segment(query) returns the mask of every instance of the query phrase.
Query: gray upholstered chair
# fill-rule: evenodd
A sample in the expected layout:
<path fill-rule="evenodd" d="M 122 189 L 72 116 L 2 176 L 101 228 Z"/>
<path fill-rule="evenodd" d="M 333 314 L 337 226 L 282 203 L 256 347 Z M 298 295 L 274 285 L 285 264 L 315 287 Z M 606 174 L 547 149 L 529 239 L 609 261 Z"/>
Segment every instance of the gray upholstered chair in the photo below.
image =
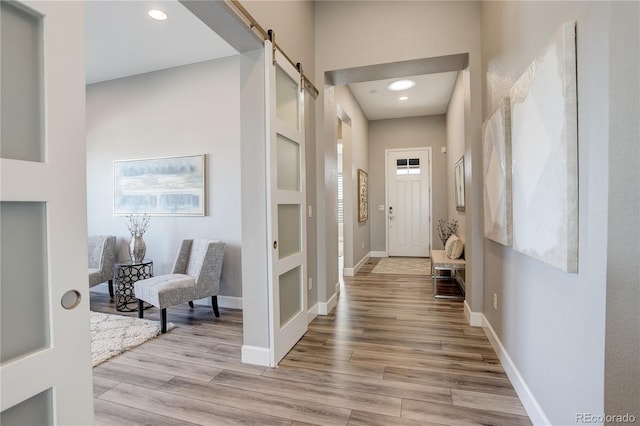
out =
<path fill-rule="evenodd" d="M 135 295 L 138 300 L 138 317 L 143 319 L 143 301 L 161 309 L 161 332 L 166 333 L 166 308 L 187 302 L 193 307 L 193 300 L 208 297 L 212 297 L 212 305 L 215 316 L 219 317 L 217 298 L 219 292 L 221 272 L 223 262 L 225 243 L 220 241 L 198 239 L 183 241 L 173 266 L 172 273 L 138 281 L 134 283 Z"/>
<path fill-rule="evenodd" d="M 88 260 L 89 286 L 90 288 L 108 281 L 109 294 L 113 299 L 113 285 L 114 267 L 116 252 L 116 236 L 99 235 L 101 236 L 89 236 L 88 241 Z"/>

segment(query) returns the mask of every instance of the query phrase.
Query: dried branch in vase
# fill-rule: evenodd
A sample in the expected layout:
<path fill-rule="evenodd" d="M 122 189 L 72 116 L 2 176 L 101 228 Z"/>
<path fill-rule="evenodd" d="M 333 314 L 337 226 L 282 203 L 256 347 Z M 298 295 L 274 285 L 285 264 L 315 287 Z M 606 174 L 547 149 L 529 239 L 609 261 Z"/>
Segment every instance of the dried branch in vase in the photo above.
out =
<path fill-rule="evenodd" d="M 127 226 L 131 236 L 133 237 L 138 236 L 143 236 L 149 227 L 150 223 L 150 217 L 145 213 L 141 216 L 135 216 L 132 214 L 128 216 Z"/>
<path fill-rule="evenodd" d="M 458 228 L 458 221 L 454 219 L 447 221 L 439 218 L 437 226 L 437 231 L 440 239 L 444 247 L 449 237 L 457 232 Z"/>

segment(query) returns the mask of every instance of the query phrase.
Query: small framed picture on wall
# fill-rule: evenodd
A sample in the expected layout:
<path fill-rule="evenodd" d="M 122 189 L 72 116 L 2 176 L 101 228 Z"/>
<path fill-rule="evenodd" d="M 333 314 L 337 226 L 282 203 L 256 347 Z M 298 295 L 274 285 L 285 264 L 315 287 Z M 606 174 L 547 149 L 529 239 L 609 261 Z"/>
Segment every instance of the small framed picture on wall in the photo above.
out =
<path fill-rule="evenodd" d="M 368 201 L 368 174 L 364 170 L 358 169 L 358 222 L 364 222 L 368 220 L 368 212 L 369 208 Z"/>

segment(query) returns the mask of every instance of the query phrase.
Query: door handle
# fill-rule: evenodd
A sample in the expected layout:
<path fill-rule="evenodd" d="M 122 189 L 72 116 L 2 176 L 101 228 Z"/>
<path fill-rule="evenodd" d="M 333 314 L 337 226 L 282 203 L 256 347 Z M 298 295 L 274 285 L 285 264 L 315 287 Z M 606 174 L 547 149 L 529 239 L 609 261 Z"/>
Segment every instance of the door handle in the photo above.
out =
<path fill-rule="evenodd" d="M 70 310 L 75 309 L 80 303 L 81 299 L 81 295 L 79 291 L 75 290 L 70 290 L 65 292 L 61 299 L 61 304 L 65 309 Z"/>

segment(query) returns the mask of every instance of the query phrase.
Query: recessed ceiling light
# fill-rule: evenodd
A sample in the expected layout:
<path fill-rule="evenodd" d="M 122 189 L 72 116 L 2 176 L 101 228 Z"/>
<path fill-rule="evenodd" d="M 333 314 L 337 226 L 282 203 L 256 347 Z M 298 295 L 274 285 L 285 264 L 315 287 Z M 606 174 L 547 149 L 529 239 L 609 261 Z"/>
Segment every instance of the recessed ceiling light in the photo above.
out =
<path fill-rule="evenodd" d="M 157 9 L 150 9 L 148 13 L 150 17 L 156 20 L 162 21 L 167 19 L 167 15 L 164 11 Z"/>
<path fill-rule="evenodd" d="M 398 80 L 393 82 L 388 85 L 388 89 L 392 91 L 400 91 L 405 90 L 411 88 L 415 86 L 415 81 L 409 80 Z"/>
<path fill-rule="evenodd" d="M 408 100 L 408 96 L 402 96 L 398 98 L 398 100 L 403 101 Z"/>

